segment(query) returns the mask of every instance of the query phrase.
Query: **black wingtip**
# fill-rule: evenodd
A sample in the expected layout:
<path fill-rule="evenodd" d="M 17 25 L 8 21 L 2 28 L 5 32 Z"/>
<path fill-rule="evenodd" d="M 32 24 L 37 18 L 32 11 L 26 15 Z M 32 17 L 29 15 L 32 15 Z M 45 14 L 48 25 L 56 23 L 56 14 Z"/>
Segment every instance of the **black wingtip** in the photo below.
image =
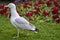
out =
<path fill-rule="evenodd" d="M 36 33 L 40 32 L 38 31 L 40 30 L 36 28 L 34 31 Z"/>

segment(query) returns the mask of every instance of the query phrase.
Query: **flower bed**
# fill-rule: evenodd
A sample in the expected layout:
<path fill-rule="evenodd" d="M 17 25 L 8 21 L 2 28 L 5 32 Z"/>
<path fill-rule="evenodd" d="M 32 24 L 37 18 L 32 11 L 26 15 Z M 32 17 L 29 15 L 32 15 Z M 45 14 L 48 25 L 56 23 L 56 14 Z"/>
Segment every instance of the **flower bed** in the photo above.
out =
<path fill-rule="evenodd" d="M 17 8 L 19 15 L 24 17 L 28 19 L 26 20 L 33 21 L 45 22 L 52 23 L 60 23 L 60 3 L 56 1 L 51 1 L 53 0 L 45 1 L 41 0 L 36 3 L 31 1 L 32 2 L 22 2 L 24 3 L 12 2 L 15 3 L 17 6 Z M 9 11 L 6 11 L 10 9 L 6 8 L 3 9 L 4 6 L 2 5 L 0 5 L 0 14 L 5 15 L 7 17 L 11 17 L 8 15 L 10 15 L 10 11 L 8 12 Z"/>

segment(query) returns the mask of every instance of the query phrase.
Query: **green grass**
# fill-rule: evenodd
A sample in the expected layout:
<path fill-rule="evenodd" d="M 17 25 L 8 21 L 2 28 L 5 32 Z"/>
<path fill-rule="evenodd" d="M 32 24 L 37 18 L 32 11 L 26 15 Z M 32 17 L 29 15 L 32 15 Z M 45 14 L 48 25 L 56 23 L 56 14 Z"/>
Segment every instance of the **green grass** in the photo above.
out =
<path fill-rule="evenodd" d="M 17 39 L 20 40 L 60 40 L 60 24 L 50 23 L 45 23 L 37 21 L 38 22 L 34 21 L 30 23 L 34 24 L 38 29 L 39 27 L 40 31 L 40 32 L 36 34 L 34 32 L 30 31 L 20 30 L 20 37 Z M 11 24 L 9 18 L 5 18 L 5 17 L 0 15 L 0 40 L 18 40 L 16 39 L 12 38 L 15 36 L 16 36 L 17 32 L 16 28 Z M 28 31 L 29 35 L 27 37 L 27 33 Z"/>

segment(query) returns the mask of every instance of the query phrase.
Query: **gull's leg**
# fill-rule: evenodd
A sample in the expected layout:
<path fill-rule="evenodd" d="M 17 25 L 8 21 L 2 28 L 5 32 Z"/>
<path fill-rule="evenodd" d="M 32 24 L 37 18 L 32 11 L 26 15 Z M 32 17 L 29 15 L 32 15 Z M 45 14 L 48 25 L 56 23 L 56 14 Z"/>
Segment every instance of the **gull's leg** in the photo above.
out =
<path fill-rule="evenodd" d="M 17 38 L 19 38 L 19 29 L 17 29 Z"/>
<path fill-rule="evenodd" d="M 19 38 L 19 29 L 17 28 L 16 27 L 17 31 L 16 37 L 12 37 L 15 38 Z"/>

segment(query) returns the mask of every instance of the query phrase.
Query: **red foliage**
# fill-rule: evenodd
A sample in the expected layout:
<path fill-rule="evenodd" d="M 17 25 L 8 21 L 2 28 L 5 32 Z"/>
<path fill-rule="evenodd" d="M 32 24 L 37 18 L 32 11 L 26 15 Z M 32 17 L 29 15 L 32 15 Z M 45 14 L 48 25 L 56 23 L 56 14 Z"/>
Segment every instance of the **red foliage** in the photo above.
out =
<path fill-rule="evenodd" d="M 23 2 L 24 5 L 28 5 L 28 2 Z"/>
<path fill-rule="evenodd" d="M 44 11 L 43 14 L 45 16 L 49 16 L 50 13 L 46 11 Z"/>
<path fill-rule="evenodd" d="M 0 14 L 3 14 L 7 12 L 7 8 L 0 10 Z"/>
<path fill-rule="evenodd" d="M 3 14 L 3 11 L 1 9 L 0 14 Z"/>
<path fill-rule="evenodd" d="M 0 9 L 3 9 L 4 7 L 4 5 L 0 4 Z"/>
<path fill-rule="evenodd" d="M 39 6 L 39 4 L 34 4 L 34 6 Z"/>
<path fill-rule="evenodd" d="M 59 19 L 55 21 L 57 22 L 55 23 L 60 23 L 60 19 Z"/>
<path fill-rule="evenodd" d="M 47 1 L 46 3 L 49 7 L 52 3 L 52 1 Z"/>
<path fill-rule="evenodd" d="M 57 8 L 59 6 L 59 2 L 55 1 L 54 0 L 54 4 Z"/>
<path fill-rule="evenodd" d="M 60 2 L 58 5 L 58 8 L 60 8 Z"/>
<path fill-rule="evenodd" d="M 40 11 L 40 8 L 36 7 L 35 8 L 36 11 Z"/>
<path fill-rule="evenodd" d="M 54 5 L 57 6 L 58 6 L 58 2 L 54 1 Z"/>
<path fill-rule="evenodd" d="M 56 8 L 52 8 L 52 14 L 58 14 L 58 9 Z"/>
<path fill-rule="evenodd" d="M 21 3 L 19 2 L 12 2 L 17 5 Z"/>
<path fill-rule="evenodd" d="M 29 2 L 23 2 L 23 7 L 25 8 L 29 8 L 28 3 Z"/>
<path fill-rule="evenodd" d="M 8 8 L 9 7 L 7 7 L 3 9 L 3 12 L 6 13 Z"/>
<path fill-rule="evenodd" d="M 28 5 L 23 5 L 24 8 L 29 8 Z"/>
<path fill-rule="evenodd" d="M 34 14 L 38 14 L 39 16 L 39 12 L 38 11 L 34 11 Z"/>
<path fill-rule="evenodd" d="M 51 1 L 53 0 L 48 0 Z"/>
<path fill-rule="evenodd" d="M 29 18 L 29 21 L 33 21 L 33 19 L 31 18 Z"/>
<path fill-rule="evenodd" d="M 53 19 L 56 19 L 60 17 L 57 15 L 52 16 Z"/>
<path fill-rule="evenodd" d="M 48 0 L 51 1 L 57 1 L 55 0 Z"/>
<path fill-rule="evenodd" d="M 39 0 L 38 3 L 39 4 L 44 4 L 44 1 L 43 0 Z"/>
<path fill-rule="evenodd" d="M 33 16 L 33 12 L 31 11 L 27 13 L 26 16 Z"/>
<path fill-rule="evenodd" d="M 6 18 L 8 16 L 7 11 L 8 8 L 2 8 L 4 9 L 0 10 L 0 14 L 3 14 Z"/>

